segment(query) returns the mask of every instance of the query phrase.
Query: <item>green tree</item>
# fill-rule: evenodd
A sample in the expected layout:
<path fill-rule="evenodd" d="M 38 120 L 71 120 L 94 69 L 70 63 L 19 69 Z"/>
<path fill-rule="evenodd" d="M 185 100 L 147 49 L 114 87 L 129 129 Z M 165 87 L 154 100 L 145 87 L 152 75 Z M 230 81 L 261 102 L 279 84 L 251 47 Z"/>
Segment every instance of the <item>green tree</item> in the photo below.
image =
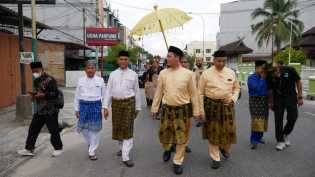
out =
<path fill-rule="evenodd" d="M 192 56 L 187 54 L 185 56 L 189 64 L 189 68 L 192 69 L 193 69 L 195 64 L 195 60 L 196 56 Z"/>
<path fill-rule="evenodd" d="M 119 52 L 123 50 L 127 50 L 129 53 L 130 57 L 130 62 L 134 64 L 135 63 L 137 62 L 139 55 L 140 49 L 141 48 L 137 47 L 126 49 L 126 46 L 123 44 L 119 44 L 114 46 L 109 47 L 108 54 L 108 55 L 105 60 L 106 63 L 114 65 L 116 67 L 118 67 L 117 62 Z"/>
<path fill-rule="evenodd" d="M 302 50 L 298 50 L 291 48 L 291 60 L 290 62 L 293 63 L 299 63 L 303 64 L 305 63 L 306 57 L 303 51 Z M 277 53 L 275 57 L 275 60 L 278 61 L 282 60 L 283 61 L 287 64 L 289 63 L 289 59 L 290 48 L 286 48 L 285 50 Z"/>
<path fill-rule="evenodd" d="M 259 47 L 263 46 L 265 43 L 267 47 L 269 43 L 272 42 L 272 47 L 274 43 L 278 52 L 279 50 L 280 52 L 282 44 L 290 42 L 291 26 L 292 23 L 292 40 L 296 41 L 299 39 L 304 28 L 304 24 L 298 19 L 299 15 L 299 11 L 297 8 L 297 0 L 265 0 L 263 8 L 259 8 L 255 9 L 251 15 L 253 20 L 257 19 L 259 22 L 252 24 L 252 33 L 256 34 L 256 38 Z"/>

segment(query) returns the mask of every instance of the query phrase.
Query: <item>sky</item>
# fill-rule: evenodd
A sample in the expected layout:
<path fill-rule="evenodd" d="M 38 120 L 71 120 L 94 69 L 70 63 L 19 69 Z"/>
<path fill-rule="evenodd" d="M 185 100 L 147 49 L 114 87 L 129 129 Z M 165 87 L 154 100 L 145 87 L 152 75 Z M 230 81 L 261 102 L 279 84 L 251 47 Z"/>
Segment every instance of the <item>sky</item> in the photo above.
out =
<path fill-rule="evenodd" d="M 159 8 L 177 8 L 187 12 L 209 13 L 211 14 L 204 14 L 202 15 L 205 20 L 205 41 L 216 41 L 216 35 L 219 30 L 219 20 L 220 4 L 230 2 L 236 0 L 107 0 L 111 5 L 111 9 L 118 9 L 119 13 L 119 18 L 123 25 L 127 26 L 131 30 L 142 17 L 151 11 L 147 9 L 153 9 L 153 5 L 158 5 Z M 199 15 L 195 15 L 191 14 L 192 19 L 182 27 L 174 29 L 168 30 L 166 33 L 166 37 L 169 45 L 177 46 L 183 49 L 189 42 L 194 41 L 202 41 L 203 36 L 202 19 Z M 143 47 L 152 54 L 164 56 L 166 53 L 166 49 L 162 33 L 156 33 L 143 37 L 143 41 L 137 41 L 138 45 Z"/>

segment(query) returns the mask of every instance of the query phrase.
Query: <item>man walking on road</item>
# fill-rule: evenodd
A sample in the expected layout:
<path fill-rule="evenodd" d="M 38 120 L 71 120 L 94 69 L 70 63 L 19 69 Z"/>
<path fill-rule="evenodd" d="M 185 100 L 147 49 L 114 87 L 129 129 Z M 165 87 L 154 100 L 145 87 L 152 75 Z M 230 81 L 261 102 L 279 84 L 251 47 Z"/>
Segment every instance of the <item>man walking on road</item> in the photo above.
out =
<path fill-rule="evenodd" d="M 193 69 L 195 70 L 193 70 L 195 74 L 196 81 L 197 87 L 198 88 L 200 78 L 204 70 L 203 65 L 203 58 L 199 57 L 197 58 L 196 59 L 196 68 Z M 202 126 L 202 122 L 200 121 L 198 121 L 196 125 L 196 127 L 198 127 Z"/>
<path fill-rule="evenodd" d="M 268 128 L 268 117 L 269 113 L 268 100 L 268 90 L 266 80 L 267 72 L 266 67 L 267 63 L 265 61 L 257 60 L 255 63 L 255 73 L 250 76 L 249 75 L 248 82 L 249 104 L 249 108 L 251 117 L 251 135 L 250 139 L 251 145 L 251 149 L 256 149 L 258 145 L 258 143 L 262 143 L 263 145 L 265 143 L 262 138 L 263 138 L 264 132 L 266 132 Z"/>
<path fill-rule="evenodd" d="M 295 124 L 298 117 L 298 106 L 303 106 L 302 85 L 301 78 L 294 68 L 290 67 L 284 65 L 283 61 L 279 61 L 276 67 L 276 71 L 272 77 L 269 83 L 273 94 L 273 102 L 271 106 L 274 111 L 275 117 L 275 124 L 276 138 L 277 142 L 276 149 L 281 152 L 285 147 L 289 147 L 291 144 L 288 137 L 293 130 Z M 287 110 L 287 123 L 283 128 L 284 111 Z"/>
<path fill-rule="evenodd" d="M 88 154 L 90 160 L 97 160 L 95 152 L 99 145 L 100 141 L 102 125 L 102 103 L 105 96 L 105 84 L 103 78 L 99 77 L 95 75 L 96 70 L 95 61 L 87 61 L 85 69 L 86 76 L 80 78 L 77 84 L 74 101 L 76 117 L 77 117 L 78 121 L 77 129 L 79 133 L 82 133 L 88 145 Z"/>
<path fill-rule="evenodd" d="M 187 126 L 188 126 L 186 130 L 186 136 L 188 137 L 187 140 L 185 152 L 187 153 L 191 153 L 191 148 L 188 146 L 189 142 L 189 138 L 191 127 L 191 120 L 189 120 L 189 122 Z M 187 69 L 190 70 L 189 68 L 190 66 L 188 61 L 187 58 L 183 57 L 180 62 L 182 67 Z M 190 109 L 189 107 L 191 113 L 190 114 L 192 118 L 192 103 L 190 103 L 189 105 Z M 176 150 L 176 146 L 175 144 L 172 148 L 172 151 L 175 151 Z"/>
<path fill-rule="evenodd" d="M 53 158 L 62 154 L 63 145 L 61 140 L 60 135 L 58 124 L 58 115 L 60 107 L 57 105 L 60 92 L 58 89 L 57 82 L 53 77 L 44 72 L 43 67 L 41 62 L 33 62 L 30 64 L 34 79 L 34 88 L 35 92 L 29 92 L 33 101 L 36 102 L 35 112 L 29 128 L 28 134 L 26 142 L 25 149 L 18 151 L 18 154 L 25 156 L 34 156 L 35 143 L 42 128 L 46 123 L 46 125 L 51 135 L 51 143 L 55 149 L 52 154 Z"/>
<path fill-rule="evenodd" d="M 138 81 L 138 77 L 136 73 L 128 68 L 129 60 L 129 53 L 126 51 L 120 51 L 119 54 L 118 65 L 119 63 L 119 68 L 110 74 L 107 87 L 107 92 L 105 102 L 105 115 L 108 116 L 108 109 L 111 104 L 112 112 L 112 139 L 119 141 L 120 150 L 117 154 L 118 156 L 122 156 L 122 160 L 124 164 L 128 167 L 133 167 L 134 165 L 133 161 L 129 157 L 130 152 L 133 146 L 133 138 L 134 120 L 137 116 L 139 111 L 141 110 L 140 93 L 139 85 Z"/>
<path fill-rule="evenodd" d="M 231 145 L 236 143 L 236 135 L 235 114 L 234 105 L 238 98 L 240 90 L 240 86 L 233 71 L 225 66 L 227 58 L 225 52 L 221 51 L 216 51 L 214 54 L 214 66 L 207 70 L 202 73 L 199 83 L 200 102 L 201 110 L 201 115 L 205 120 L 202 131 L 203 138 L 209 141 L 209 154 L 213 161 L 212 166 L 213 169 L 218 169 L 220 166 L 221 157 L 220 159 L 220 151 L 227 160 L 230 156 Z"/>
<path fill-rule="evenodd" d="M 158 81 L 158 85 L 151 109 L 151 114 L 153 118 L 155 118 L 160 106 L 161 101 L 163 98 L 163 113 L 159 133 L 159 138 L 165 151 L 163 155 L 163 161 L 169 161 L 171 154 L 171 146 L 176 143 L 176 152 L 173 160 L 174 166 L 174 174 L 183 174 L 183 164 L 186 146 L 188 141 L 187 129 L 191 118 L 191 110 L 189 104 L 192 103 L 193 113 L 194 116 L 199 118 L 199 110 L 198 95 L 194 78 L 194 73 L 180 66 L 180 61 L 183 57 L 183 51 L 176 47 L 171 46 L 168 51 L 167 59 L 168 69 L 161 71 Z"/>

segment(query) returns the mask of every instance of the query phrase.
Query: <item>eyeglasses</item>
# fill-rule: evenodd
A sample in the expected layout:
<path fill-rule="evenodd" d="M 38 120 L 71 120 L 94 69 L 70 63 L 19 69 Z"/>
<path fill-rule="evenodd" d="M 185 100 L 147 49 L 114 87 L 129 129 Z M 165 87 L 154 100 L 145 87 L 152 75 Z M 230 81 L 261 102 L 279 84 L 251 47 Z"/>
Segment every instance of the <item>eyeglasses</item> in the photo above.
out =
<path fill-rule="evenodd" d="M 181 61 L 181 63 L 188 63 L 188 61 Z"/>

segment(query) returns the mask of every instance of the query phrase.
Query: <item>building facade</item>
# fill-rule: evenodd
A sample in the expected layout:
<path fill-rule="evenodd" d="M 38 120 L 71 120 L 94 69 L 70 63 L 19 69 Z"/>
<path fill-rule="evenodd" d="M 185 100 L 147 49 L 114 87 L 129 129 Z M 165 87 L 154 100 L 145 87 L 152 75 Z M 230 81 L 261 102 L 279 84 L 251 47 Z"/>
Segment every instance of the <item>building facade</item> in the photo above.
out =
<path fill-rule="evenodd" d="M 186 45 L 185 51 L 186 51 L 188 55 L 199 57 L 203 57 L 204 54 L 204 59 L 206 63 L 207 60 L 207 62 L 211 60 L 212 56 L 212 55 L 216 49 L 216 42 L 214 41 L 205 41 L 204 44 L 204 49 L 205 51 L 203 53 L 203 41 L 193 41 Z"/>
<path fill-rule="evenodd" d="M 217 36 L 217 42 L 218 48 L 226 44 L 237 40 L 242 39 L 247 46 L 253 49 L 253 53 L 246 56 L 249 57 L 256 57 L 254 56 L 262 57 L 271 55 L 271 44 L 267 45 L 269 46 L 258 47 L 257 43 L 255 39 L 256 37 L 251 30 L 251 26 L 254 22 L 251 17 L 251 13 L 257 8 L 262 7 L 265 0 L 239 0 L 229 3 L 225 3 L 221 5 L 220 21 L 220 30 Z M 300 9 L 300 15 L 299 19 L 304 22 L 305 27 L 305 31 L 309 29 L 315 25 L 315 21 L 312 19 L 315 14 L 315 1 L 298 0 L 298 9 Z"/>

